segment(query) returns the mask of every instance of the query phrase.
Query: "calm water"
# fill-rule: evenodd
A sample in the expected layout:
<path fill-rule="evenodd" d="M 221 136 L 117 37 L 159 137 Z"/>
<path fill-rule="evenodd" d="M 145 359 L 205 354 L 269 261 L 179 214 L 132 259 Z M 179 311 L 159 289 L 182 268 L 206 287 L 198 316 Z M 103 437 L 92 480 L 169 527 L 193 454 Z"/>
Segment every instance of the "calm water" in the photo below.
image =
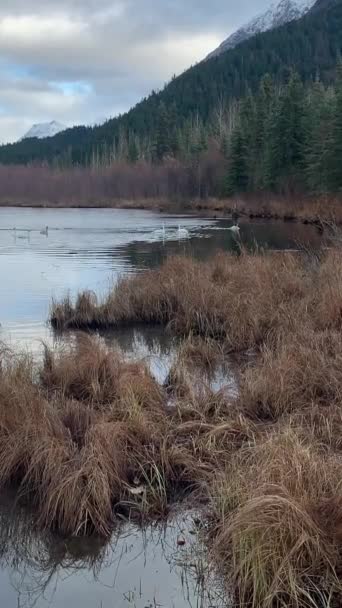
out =
<path fill-rule="evenodd" d="M 127 524 L 121 526 L 113 535 L 110 542 L 106 544 L 100 539 L 62 539 L 49 534 L 34 533 L 29 516 L 18 508 L 13 508 L 13 500 L 1 497 L 0 503 L 0 604 L 5 608 L 70 608 L 183 608 L 219 608 L 224 605 L 221 588 L 208 565 L 205 548 L 201 543 L 191 514 L 177 515 L 165 526 L 150 526 L 143 530 Z M 179 539 L 186 542 L 184 546 L 179 546 Z"/>
<path fill-rule="evenodd" d="M 105 292 L 120 274 L 140 271 L 145 268 L 158 266 L 168 255 L 189 254 L 201 259 L 209 257 L 219 249 L 234 250 L 238 247 L 235 236 L 225 229 L 233 223 L 229 220 L 217 220 L 203 218 L 166 216 L 148 211 L 55 209 L 29 209 L 9 208 L 0 210 L 0 282 L 1 288 L 0 311 L 0 340 L 31 349 L 41 349 L 41 339 L 48 340 L 52 338 L 46 324 L 51 297 L 59 298 L 69 292 L 73 295 L 83 289 L 91 289 L 100 294 Z M 247 247 L 270 247 L 276 249 L 293 248 L 303 242 L 318 246 L 321 238 L 314 228 L 295 224 L 269 223 L 241 223 L 241 240 Z M 189 230 L 190 239 L 178 239 L 178 225 Z M 47 235 L 42 233 L 47 225 L 49 229 Z M 165 237 L 162 229 L 165 224 Z"/>
<path fill-rule="evenodd" d="M 53 342 L 53 337 L 46 323 L 51 297 L 59 298 L 69 292 L 74 296 L 80 289 L 91 289 L 100 294 L 106 292 L 119 275 L 158 266 L 168 255 L 188 254 L 204 260 L 220 249 L 238 250 L 236 239 L 227 229 L 232 221 L 190 217 L 166 216 L 146 211 L 15 209 L 0 209 L 0 339 L 16 348 L 26 348 L 38 354 L 42 349 L 42 340 Z M 218 587 L 210 579 L 205 554 L 194 529 L 191 516 L 172 520 L 166 528 L 152 528 L 142 531 L 130 526 L 120 528 L 107 546 L 95 539 L 65 541 L 51 536 L 43 537 L 34 533 L 28 515 L 13 508 L 13 501 L 6 501 L 0 495 L 0 605 L 9 608 L 64 608 L 69 605 L 78 608 L 186 608 L 218 608 L 222 603 Z M 148 357 L 153 373 L 161 380 L 166 376 L 175 350 L 175 339 L 159 328 L 130 328 L 115 333 L 115 338 L 128 356 Z M 276 249 L 291 249 L 302 243 L 318 247 L 321 239 L 314 228 L 293 224 L 241 223 L 241 242 L 248 247 L 270 247 Z M 189 239 L 178 239 L 178 225 L 189 230 Z M 224 380 L 234 391 L 234 380 L 225 372 Z M 177 542 L 180 534 L 187 543 L 181 549 Z M 222 375 L 214 380 L 218 387 L 222 381 Z M 105 339 L 112 344 L 113 335 L 106 335 Z M 161 229 L 165 223 L 165 236 Z"/>

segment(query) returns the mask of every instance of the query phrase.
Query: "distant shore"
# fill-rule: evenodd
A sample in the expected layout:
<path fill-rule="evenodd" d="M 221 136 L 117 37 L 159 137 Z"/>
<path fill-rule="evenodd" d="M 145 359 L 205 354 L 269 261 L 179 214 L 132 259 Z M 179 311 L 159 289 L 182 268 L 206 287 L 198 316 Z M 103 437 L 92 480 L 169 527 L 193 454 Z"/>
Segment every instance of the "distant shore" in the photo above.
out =
<path fill-rule="evenodd" d="M 94 201 L 88 200 L 79 201 L 71 200 L 61 200 L 57 201 L 45 200 L 30 201 L 20 200 L 0 200 L 0 208 L 13 207 L 25 208 L 90 209 L 117 209 L 158 211 L 162 213 L 184 214 L 193 213 L 205 213 L 211 216 L 220 217 L 230 216 L 234 219 L 245 218 L 252 220 L 278 220 L 288 222 L 300 222 L 304 224 L 321 225 L 326 222 L 338 225 L 342 224 L 342 201 L 336 198 L 328 199 L 324 197 L 317 199 L 290 197 L 273 197 L 269 195 L 265 196 L 261 194 L 248 196 L 244 198 L 220 199 L 205 199 L 179 200 L 142 198 L 133 200 L 119 199 Z"/>

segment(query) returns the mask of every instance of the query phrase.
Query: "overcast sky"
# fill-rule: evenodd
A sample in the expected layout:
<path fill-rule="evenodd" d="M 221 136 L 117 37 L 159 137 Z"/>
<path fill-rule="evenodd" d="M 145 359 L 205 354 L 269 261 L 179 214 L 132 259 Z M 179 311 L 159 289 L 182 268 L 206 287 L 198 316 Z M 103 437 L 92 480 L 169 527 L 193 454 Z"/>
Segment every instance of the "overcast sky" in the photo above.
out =
<path fill-rule="evenodd" d="M 57 120 L 68 126 L 100 122 L 128 109 L 154 88 L 159 88 L 172 77 L 203 58 L 241 24 L 270 5 L 269 0 L 0 0 L 0 142 L 14 141 L 26 132 L 34 123 Z"/>

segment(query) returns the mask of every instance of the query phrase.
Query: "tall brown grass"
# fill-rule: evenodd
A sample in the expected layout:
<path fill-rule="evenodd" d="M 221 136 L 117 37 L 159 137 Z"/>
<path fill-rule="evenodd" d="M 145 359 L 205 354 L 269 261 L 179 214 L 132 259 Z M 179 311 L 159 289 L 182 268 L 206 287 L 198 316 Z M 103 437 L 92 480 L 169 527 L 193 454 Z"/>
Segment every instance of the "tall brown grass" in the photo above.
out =
<path fill-rule="evenodd" d="M 262 350 L 259 360 L 247 369 L 241 383 L 240 402 L 243 409 L 249 416 L 256 420 L 267 421 L 276 421 L 281 417 L 289 414 L 296 410 L 302 410 L 315 404 L 323 407 L 341 403 L 342 397 L 342 343 L 341 334 L 336 331 L 315 331 L 311 328 L 305 326 L 296 333 L 291 333 L 283 337 L 277 349 L 266 346 Z"/>
<path fill-rule="evenodd" d="M 224 339 L 226 350 L 235 351 L 252 348 L 261 343 L 270 335 L 278 331 L 279 326 L 291 327 L 295 321 L 295 317 L 305 310 L 306 283 L 311 279 L 305 274 L 301 260 L 292 254 L 253 256 L 245 254 L 239 257 L 227 254 L 218 254 L 210 262 L 200 263 L 187 258 L 173 258 L 168 260 L 161 269 L 153 270 L 128 278 L 121 279 L 104 301 L 99 302 L 93 294 L 87 293 L 80 294 L 74 304 L 67 298 L 61 302 L 53 302 L 51 312 L 51 323 L 58 329 L 79 328 L 114 327 L 129 323 L 155 323 L 168 324 L 175 331 L 184 335 L 192 334 L 213 339 Z"/>
<path fill-rule="evenodd" d="M 141 515 L 151 510 L 158 515 L 158 509 L 168 509 L 170 495 L 187 484 L 186 465 L 191 456 L 182 459 L 176 449 L 166 449 L 170 423 L 162 391 L 143 364 L 125 362 L 120 354 L 109 352 L 101 342 L 83 335 L 68 352 L 52 353 L 46 349 L 44 362 L 40 370 L 35 369 L 30 359 L 3 355 L 0 382 L 0 485 L 15 484 L 22 499 L 33 501 L 37 508 L 39 524 L 44 527 L 54 527 L 63 533 L 84 534 L 92 530 L 102 534 L 108 534 L 113 523 L 115 509 L 132 510 Z"/>
<path fill-rule="evenodd" d="M 234 591 L 237 605 L 255 608 L 334 608 L 342 604 L 342 487 L 340 482 L 342 470 L 342 295 L 341 250 L 337 247 L 314 257 L 306 253 L 218 255 L 206 264 L 183 258 L 169 259 L 162 268 L 121 280 L 105 300 L 99 302 L 93 294 L 81 294 L 75 303 L 68 300 L 53 304 L 51 320 L 56 327 L 106 327 L 139 322 L 169 325 L 170 330 L 185 336 L 164 387 L 159 386 L 143 363 L 127 362 L 120 352 L 110 352 L 97 340 L 79 335 L 70 349 L 57 354 L 46 351 L 44 362 L 38 372 L 26 358 L 13 358 L 4 351 L 0 379 L 0 482 L 18 484 L 21 495 L 34 498 L 41 524 L 74 533 L 87 533 L 91 528 L 107 535 L 117 511 L 155 516 L 166 513 L 172 501 L 185 494 L 198 504 L 209 505 L 211 551 Z M 239 369 L 239 395 L 213 390 L 206 378 L 211 370 L 233 351 L 244 351 Z"/>
<path fill-rule="evenodd" d="M 238 452 L 225 472 L 219 474 L 213 488 L 213 501 L 218 520 L 218 531 L 213 548 L 233 580 L 240 605 L 260 607 L 325 607 L 338 605 L 341 598 L 342 588 L 339 576 L 342 563 L 340 547 L 341 521 L 341 485 L 339 481 L 341 466 L 340 460 L 336 456 L 322 453 L 314 442 L 308 443 L 287 426 L 279 432 L 272 432 L 259 441 Z"/>

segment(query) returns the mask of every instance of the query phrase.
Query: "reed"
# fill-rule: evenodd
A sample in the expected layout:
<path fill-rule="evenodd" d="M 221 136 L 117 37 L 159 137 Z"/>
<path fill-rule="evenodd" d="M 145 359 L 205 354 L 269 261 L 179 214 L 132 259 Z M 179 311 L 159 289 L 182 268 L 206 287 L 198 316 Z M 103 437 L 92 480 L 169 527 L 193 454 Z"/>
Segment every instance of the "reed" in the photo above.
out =
<path fill-rule="evenodd" d="M 310 606 L 317 608 L 332 606 L 341 598 L 342 589 L 339 574 L 341 566 L 341 554 L 339 550 L 341 506 L 341 485 L 337 480 L 340 469 L 340 460 L 333 456 L 321 453 L 313 443 L 309 445 L 289 428 L 283 428 L 281 432 L 272 433 L 261 442 L 257 442 L 240 451 L 233 459 L 225 472 L 219 474 L 213 487 L 212 500 L 217 519 L 217 534 L 214 544 L 214 551 L 234 583 L 237 598 L 240 605 L 270 608 L 285 606 L 297 607 Z"/>
<path fill-rule="evenodd" d="M 155 474 L 151 473 L 150 462 L 161 468 L 160 446 L 168 435 L 169 420 L 162 398 L 163 392 L 147 371 L 144 364 L 125 362 L 119 353 L 109 352 L 99 340 L 80 335 L 68 352 L 52 353 L 45 348 L 45 358 L 40 370 L 36 370 L 30 359 L 3 355 L 0 377 L 0 484 L 15 486 L 21 499 L 36 504 L 38 523 L 43 527 L 54 528 L 66 534 L 85 534 L 92 530 L 104 535 L 108 535 L 114 522 L 114 511 L 133 497 L 131 489 L 148 479 L 152 488 L 156 482 Z M 164 484 L 168 487 L 177 482 L 175 477 L 165 478 Z M 140 498 L 136 494 L 137 509 L 143 515 Z M 172 466 L 171 454 L 168 465 Z"/>
<path fill-rule="evenodd" d="M 209 508 L 209 546 L 233 589 L 237 605 L 253 608 L 334 608 L 342 603 L 342 488 L 341 484 L 342 380 L 342 291 L 341 252 L 339 244 L 317 256 L 306 253 L 219 255 L 205 263 L 183 258 L 169 259 L 163 267 L 121 280 L 102 302 L 90 293 L 81 294 L 73 304 L 69 299 L 52 305 L 51 321 L 58 329 L 118 326 L 137 322 L 163 324 L 184 337 L 164 387 L 157 383 L 144 363 L 127 361 L 118 350 L 109 351 L 99 339 L 77 334 L 71 347 L 55 354 L 46 349 L 44 361 L 37 371 L 28 357 L 14 357 L 6 351 L 1 353 L 0 390 L 0 484 L 17 484 L 19 495 L 36 503 L 39 524 L 69 533 L 86 535 L 91 530 L 109 535 L 117 513 L 140 517 L 165 517 L 173 503 L 187 496 Z M 209 375 L 230 353 L 239 351 L 238 396 L 211 388 Z"/>
<path fill-rule="evenodd" d="M 247 255 L 238 256 L 219 254 L 208 263 L 200 263 L 188 258 L 170 258 L 160 269 L 147 271 L 132 277 L 121 279 L 105 299 L 99 303 L 91 294 L 80 294 L 74 305 L 68 300 L 52 304 L 50 317 L 52 325 L 59 330 L 71 328 L 106 328 L 135 323 L 157 323 L 167 325 L 178 334 L 200 336 L 207 340 L 219 339 L 225 341 L 225 351 L 238 351 L 254 347 L 276 332 L 280 326 L 291 327 L 295 317 L 305 309 L 306 283 L 311 277 L 306 277 L 302 259 L 292 254 Z"/>

